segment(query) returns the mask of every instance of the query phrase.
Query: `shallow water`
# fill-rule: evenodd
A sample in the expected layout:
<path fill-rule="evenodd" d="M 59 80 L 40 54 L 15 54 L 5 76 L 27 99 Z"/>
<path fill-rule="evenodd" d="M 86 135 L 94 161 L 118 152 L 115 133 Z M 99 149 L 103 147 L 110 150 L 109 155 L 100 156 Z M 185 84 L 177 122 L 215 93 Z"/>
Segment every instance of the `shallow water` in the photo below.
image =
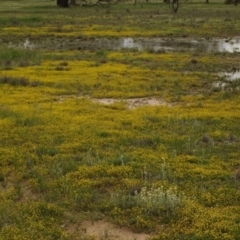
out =
<path fill-rule="evenodd" d="M 176 52 L 180 51 L 184 51 L 215 52 L 227 52 L 231 53 L 236 52 L 240 52 L 240 37 L 233 38 L 229 39 L 212 39 L 208 40 L 204 39 L 176 38 L 136 38 L 127 37 L 123 38 L 100 38 L 78 39 L 71 39 L 65 38 L 61 39 L 55 38 L 47 38 L 40 41 L 34 40 L 25 39 L 24 42 L 15 44 L 9 43 L 8 47 L 18 47 L 30 49 L 37 49 L 60 50 L 112 50 L 135 49 L 139 51 L 148 50 L 157 52 L 158 51 Z"/>
<path fill-rule="evenodd" d="M 237 71 L 233 72 L 229 72 L 231 73 L 227 72 L 219 74 L 221 76 L 225 77 L 226 79 L 226 80 L 230 81 L 234 81 L 240 79 L 240 71 Z"/>
<path fill-rule="evenodd" d="M 155 51 L 159 51 L 163 50 L 168 51 L 190 50 L 191 51 L 214 52 L 229 52 L 231 53 L 236 52 L 240 52 L 240 37 L 233 39 L 214 39 L 210 40 L 202 39 L 197 40 L 195 39 L 172 39 L 150 38 L 144 38 L 146 39 L 141 38 L 137 39 L 129 38 L 124 38 L 119 40 L 119 46 L 116 47 L 116 49 L 132 49 L 143 50 L 147 49 Z"/>
<path fill-rule="evenodd" d="M 219 88 L 223 90 L 230 87 L 228 86 L 231 86 L 231 83 L 235 81 L 240 80 L 240 72 L 238 69 L 237 71 L 229 72 L 223 72 L 218 74 L 218 76 L 223 77 L 224 79 L 224 81 L 218 81 L 213 83 L 213 87 Z"/>
<path fill-rule="evenodd" d="M 219 52 L 240 52 L 240 38 L 235 38 L 237 39 L 230 39 L 232 40 L 226 39 L 227 40 L 222 39 L 218 39 L 217 42 L 217 48 Z"/>

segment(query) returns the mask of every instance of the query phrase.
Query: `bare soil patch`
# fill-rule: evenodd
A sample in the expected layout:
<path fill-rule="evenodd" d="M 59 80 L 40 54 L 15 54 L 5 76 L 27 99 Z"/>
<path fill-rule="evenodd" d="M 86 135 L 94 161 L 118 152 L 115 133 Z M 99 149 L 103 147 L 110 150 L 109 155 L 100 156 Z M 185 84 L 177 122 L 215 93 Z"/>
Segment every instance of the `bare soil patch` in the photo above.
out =
<path fill-rule="evenodd" d="M 107 105 L 109 105 L 118 102 L 125 102 L 127 105 L 129 109 L 134 109 L 138 107 L 145 106 L 171 106 L 170 104 L 161 99 L 159 99 L 152 97 L 144 97 L 142 98 L 131 98 L 122 100 L 111 98 L 106 98 L 92 99 L 92 101 Z"/>
<path fill-rule="evenodd" d="M 86 221 L 80 224 L 76 224 L 73 226 L 68 226 L 67 230 L 71 233 L 75 232 L 77 229 L 77 234 L 81 235 L 81 236 L 85 235 L 86 236 L 93 236 L 97 239 L 102 240 L 100 239 L 109 240 L 147 240 L 150 236 L 150 235 L 143 233 L 135 233 L 125 228 L 122 228 L 118 227 L 111 223 L 104 221 L 98 221 L 93 223 L 90 221 Z"/>
<path fill-rule="evenodd" d="M 86 97 L 89 98 L 91 101 L 96 102 L 105 105 L 109 105 L 122 102 L 122 103 L 126 103 L 129 109 L 134 109 L 143 106 L 173 106 L 173 104 L 167 102 L 162 99 L 160 99 L 153 97 L 132 98 L 123 99 L 111 98 L 96 98 Z M 58 96 L 56 100 L 57 101 L 60 103 L 67 99 L 76 97 L 77 98 L 83 98 L 83 96 L 65 95 L 61 96 Z"/>

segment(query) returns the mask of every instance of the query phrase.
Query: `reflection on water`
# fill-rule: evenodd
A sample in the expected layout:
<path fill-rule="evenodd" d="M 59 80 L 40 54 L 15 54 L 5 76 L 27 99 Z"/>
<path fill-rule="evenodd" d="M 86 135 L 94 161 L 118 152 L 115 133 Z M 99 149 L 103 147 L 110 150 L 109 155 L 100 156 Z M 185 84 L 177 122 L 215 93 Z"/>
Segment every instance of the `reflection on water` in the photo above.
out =
<path fill-rule="evenodd" d="M 137 39 L 130 38 L 126 38 L 120 39 L 118 46 L 115 46 L 115 49 L 130 49 L 134 48 L 140 51 L 146 49 L 157 51 L 161 50 L 170 51 L 189 50 L 194 51 L 199 50 L 207 52 L 229 52 L 231 53 L 236 52 L 240 52 L 240 37 L 231 40 L 225 39 L 216 39 L 208 40 L 202 39 L 198 40 L 192 39 L 172 39 L 150 38 L 135 38 Z"/>
<path fill-rule="evenodd" d="M 227 72 L 221 73 L 218 75 L 226 78 L 226 80 L 230 81 L 234 81 L 240 79 L 240 71 L 236 71 L 234 72 L 229 72 L 231 73 Z"/>
<path fill-rule="evenodd" d="M 122 48 L 135 48 L 141 50 L 142 50 L 143 47 L 142 44 L 141 44 L 138 42 L 134 41 L 134 39 L 132 38 L 124 38 L 120 40 L 122 41 L 121 42 L 119 47 Z"/>
<path fill-rule="evenodd" d="M 237 71 L 233 73 L 228 74 L 230 73 L 226 74 L 225 75 L 228 79 L 232 81 L 240 79 L 240 71 Z"/>
<path fill-rule="evenodd" d="M 166 41 L 165 39 L 157 38 L 133 38 L 127 37 L 129 38 L 125 38 L 119 39 L 119 44 L 116 44 L 114 48 L 114 49 L 118 50 L 125 49 L 136 49 L 140 51 L 145 50 L 149 50 L 158 51 L 162 50 L 169 51 L 174 51 L 175 48 L 174 47 L 171 41 Z"/>
<path fill-rule="evenodd" d="M 230 87 L 230 89 L 233 89 L 229 86 L 231 86 L 231 83 L 234 81 L 240 80 L 240 72 L 238 69 L 237 71 L 229 72 L 223 72 L 218 74 L 218 76 L 223 77 L 224 79 L 224 81 L 218 81 L 213 83 L 213 87 L 219 88 L 223 90 L 224 90 Z M 239 89 L 238 87 L 237 89 Z"/>
<path fill-rule="evenodd" d="M 217 81 L 219 82 L 214 82 L 213 85 L 213 87 L 222 89 L 223 91 L 227 85 L 227 83 L 221 82 Z"/>
<path fill-rule="evenodd" d="M 221 52 L 240 52 L 240 38 L 235 38 L 237 39 L 233 39 L 229 41 L 230 40 L 218 40 L 218 50 Z"/>
<path fill-rule="evenodd" d="M 101 49 L 106 50 L 114 50 L 131 49 L 135 49 L 139 51 L 147 50 L 156 51 L 165 51 L 169 52 L 188 51 L 211 52 L 240 52 L 240 37 L 229 39 L 213 39 L 209 40 L 203 39 L 177 38 L 136 38 L 127 37 L 123 38 L 109 38 L 77 39 L 73 40 L 71 39 L 47 38 L 41 41 L 33 40 L 26 39 L 22 44 L 22 42 L 14 44 L 9 43 L 8 47 L 19 47 L 27 49 L 36 49 L 59 50 L 93 50 L 93 51 Z"/>
<path fill-rule="evenodd" d="M 30 42 L 27 38 L 23 44 L 23 48 L 26 49 L 33 49 L 34 47 L 34 45 L 30 43 Z"/>

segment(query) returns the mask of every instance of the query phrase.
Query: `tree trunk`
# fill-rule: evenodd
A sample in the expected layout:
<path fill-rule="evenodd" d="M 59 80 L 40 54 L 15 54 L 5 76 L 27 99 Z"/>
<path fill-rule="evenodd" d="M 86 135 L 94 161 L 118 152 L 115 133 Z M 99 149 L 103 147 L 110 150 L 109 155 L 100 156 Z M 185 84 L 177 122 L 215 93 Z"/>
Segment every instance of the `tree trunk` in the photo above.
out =
<path fill-rule="evenodd" d="M 238 4 L 238 0 L 225 0 L 225 4 L 232 4 L 237 5 Z"/>
<path fill-rule="evenodd" d="M 57 5 L 61 7 L 66 8 L 69 6 L 68 1 L 69 0 L 57 0 Z"/>
<path fill-rule="evenodd" d="M 77 4 L 76 5 L 76 0 L 70 0 L 70 5 L 76 6 Z"/>

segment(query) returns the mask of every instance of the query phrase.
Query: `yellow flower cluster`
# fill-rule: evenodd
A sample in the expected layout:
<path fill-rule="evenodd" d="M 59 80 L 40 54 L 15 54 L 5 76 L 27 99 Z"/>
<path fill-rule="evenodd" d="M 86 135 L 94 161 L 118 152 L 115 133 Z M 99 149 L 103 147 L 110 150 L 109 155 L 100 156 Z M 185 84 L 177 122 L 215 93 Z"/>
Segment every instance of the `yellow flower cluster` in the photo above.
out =
<path fill-rule="evenodd" d="M 167 41 L 180 36 L 230 36 L 240 31 L 239 12 L 231 6 L 214 4 L 207 7 L 199 4 L 193 16 L 192 8 L 186 4 L 179 15 L 157 14 L 155 4 L 149 4 L 141 10 L 134 8 L 132 14 L 127 14 L 124 5 L 117 5 L 107 14 L 101 10 L 96 14 L 95 8 L 72 8 L 65 10 L 52 7 L 57 3 L 36 0 L 16 1 L 1 1 L 0 91 L 0 240 L 41 239 L 79 239 L 78 231 L 72 232 L 65 226 L 66 221 L 79 226 L 84 218 L 93 219 L 99 216 L 136 230 L 152 231 L 155 235 L 152 239 L 175 240 L 179 239 L 196 240 L 238 240 L 240 235 L 239 228 L 240 197 L 239 186 L 239 146 L 240 138 L 239 115 L 240 109 L 239 80 L 230 82 L 221 75 L 223 71 L 238 71 L 239 54 L 182 51 L 174 52 L 128 49 L 119 51 L 100 49 L 91 51 L 81 47 L 81 42 L 96 44 L 95 37 L 172 36 Z M 23 48 L 26 39 L 38 49 Z M 219 84 L 227 85 L 224 89 L 215 87 Z M 78 216 L 71 220 L 67 213 Z M 8 13 L 17 9 L 13 17 Z M 94 239 L 90 235 L 84 239 Z M 64 48 L 56 49 L 64 44 Z"/>

